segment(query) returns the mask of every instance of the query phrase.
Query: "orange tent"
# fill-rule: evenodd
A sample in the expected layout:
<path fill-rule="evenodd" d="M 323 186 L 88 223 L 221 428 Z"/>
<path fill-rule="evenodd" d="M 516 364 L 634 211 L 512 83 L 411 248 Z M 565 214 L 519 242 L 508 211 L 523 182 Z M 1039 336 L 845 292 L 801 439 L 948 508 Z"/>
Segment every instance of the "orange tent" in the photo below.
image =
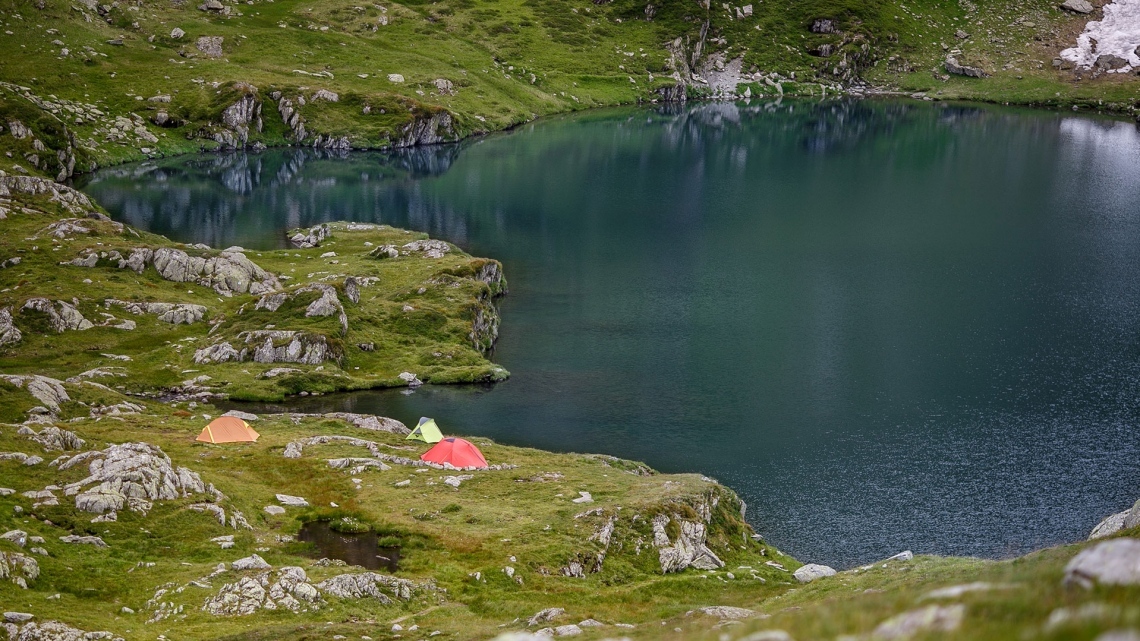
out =
<path fill-rule="evenodd" d="M 215 419 L 205 427 L 196 440 L 211 443 L 246 442 L 254 442 L 259 438 L 259 434 L 254 430 L 242 419 L 231 416 L 222 416 Z"/>

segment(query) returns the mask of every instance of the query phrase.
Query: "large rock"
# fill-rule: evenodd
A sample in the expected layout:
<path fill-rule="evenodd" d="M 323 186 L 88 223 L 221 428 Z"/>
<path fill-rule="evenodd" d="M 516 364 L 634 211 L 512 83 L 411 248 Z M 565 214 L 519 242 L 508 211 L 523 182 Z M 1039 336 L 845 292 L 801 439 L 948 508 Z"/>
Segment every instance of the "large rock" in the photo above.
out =
<path fill-rule="evenodd" d="M 262 103 L 257 98 L 256 89 L 250 85 L 242 83 L 237 86 L 247 92 L 240 99 L 225 109 L 222 114 L 222 123 L 229 131 L 215 134 L 215 141 L 229 148 L 242 148 L 248 143 L 251 127 L 259 132 L 263 130 L 262 111 Z"/>
<path fill-rule="evenodd" d="M 348 319 L 343 306 L 340 302 L 335 288 L 326 284 L 313 283 L 295 290 L 294 296 L 302 293 L 317 292 L 321 295 L 307 306 L 305 317 L 325 317 L 337 314 L 341 327 L 342 336 L 348 332 Z"/>
<path fill-rule="evenodd" d="M 225 251 L 214 257 L 192 257 L 182 250 L 171 248 L 161 248 L 153 251 L 150 262 L 164 279 L 176 282 L 195 282 L 203 286 L 210 287 L 220 294 L 230 296 L 236 293 L 248 293 L 257 295 L 280 290 L 281 286 L 276 276 L 266 271 L 254 263 L 242 253 Z"/>
<path fill-rule="evenodd" d="M 48 318 L 49 325 L 53 331 L 60 333 L 70 330 L 86 330 L 95 326 L 88 320 L 70 303 L 63 301 L 56 301 L 54 305 L 49 299 L 36 297 L 28 299 L 21 309 L 27 311 L 35 311 L 45 314 Z"/>
<path fill-rule="evenodd" d="M 976 78 L 987 78 L 989 74 L 980 68 L 960 64 L 954 56 L 947 56 L 944 62 L 944 67 L 949 74 L 966 76 Z"/>
<path fill-rule="evenodd" d="M 836 575 L 837 571 L 827 565 L 811 564 L 807 564 L 797 569 L 794 573 L 794 577 L 802 583 L 808 583 L 817 579 Z"/>
<path fill-rule="evenodd" d="M 256 570 L 270 569 L 272 567 L 257 554 L 237 560 L 231 564 L 231 569 L 235 571 Z"/>
<path fill-rule="evenodd" d="M 531 627 L 551 622 L 557 618 L 565 614 L 565 609 L 558 607 L 554 607 L 544 609 L 538 612 L 528 620 L 528 627 Z"/>
<path fill-rule="evenodd" d="M 224 38 L 220 36 L 202 36 L 197 39 L 195 45 L 198 50 L 207 57 L 212 58 L 218 58 L 223 57 L 224 53 L 222 46 Z"/>
<path fill-rule="evenodd" d="M 202 481 L 198 474 L 184 467 L 174 467 L 169 458 L 159 447 L 145 443 L 137 442 L 109 446 L 106 450 L 86 452 L 57 462 L 61 471 L 90 460 L 88 477 L 64 487 L 65 494 L 76 497 L 76 507 L 83 511 L 100 514 L 125 508 L 145 514 L 151 507 L 153 501 L 171 500 L 212 491 Z"/>
<path fill-rule="evenodd" d="M 239 362 L 249 360 L 261 363 L 293 363 L 317 365 L 327 361 L 339 361 L 341 354 L 331 347 L 326 337 L 320 334 L 282 330 L 258 330 L 240 333 L 237 337 L 248 345 L 239 350 L 227 342 L 221 342 L 196 350 L 193 359 L 196 364 L 218 363 L 230 361 Z"/>
<path fill-rule="evenodd" d="M 1067 0 L 1059 6 L 1061 8 L 1075 13 L 1084 14 L 1088 14 L 1094 12 L 1094 6 L 1087 0 Z"/>
<path fill-rule="evenodd" d="M 1132 508 L 1109 516 L 1104 519 L 1093 529 L 1088 538 L 1090 540 L 1108 537 L 1124 529 L 1135 527 L 1140 524 L 1140 501 L 1137 501 Z"/>
<path fill-rule="evenodd" d="M 712 617 L 724 620 L 734 620 L 745 619 L 756 615 L 755 611 L 749 609 L 729 606 L 708 606 L 697 609 L 697 612 Z"/>
<path fill-rule="evenodd" d="M 1115 585 L 1140 585 L 1140 539 L 1128 538 L 1119 538 L 1096 544 L 1080 552 L 1065 567 L 1065 583 L 1075 583 L 1090 589 L 1094 584 Z"/>

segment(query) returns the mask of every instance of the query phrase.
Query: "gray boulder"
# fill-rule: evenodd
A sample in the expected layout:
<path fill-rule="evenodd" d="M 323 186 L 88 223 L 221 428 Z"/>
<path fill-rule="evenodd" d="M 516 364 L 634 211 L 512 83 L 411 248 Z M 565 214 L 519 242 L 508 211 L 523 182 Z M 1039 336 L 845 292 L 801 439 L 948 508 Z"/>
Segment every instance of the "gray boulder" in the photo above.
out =
<path fill-rule="evenodd" d="M 1067 0 L 1059 6 L 1061 8 L 1075 13 L 1084 14 L 1088 14 L 1094 12 L 1094 6 L 1087 0 Z"/>
<path fill-rule="evenodd" d="M 837 571 L 827 565 L 811 564 L 807 564 L 797 569 L 794 573 L 794 577 L 801 583 L 808 583 L 817 579 L 836 575 Z"/>
<path fill-rule="evenodd" d="M 319 589 L 329 595 L 341 598 L 373 598 L 385 604 L 392 602 L 385 592 L 399 600 L 408 601 L 417 590 L 416 584 L 411 581 L 371 572 L 364 572 L 356 574 L 345 574 L 330 578 L 315 585 Z"/>
<path fill-rule="evenodd" d="M 653 520 L 654 544 L 658 549 L 660 565 L 663 573 L 676 572 L 691 567 L 708 570 L 723 568 L 725 564 L 706 544 L 706 526 L 702 523 L 688 520 L 676 519 L 680 527 L 680 531 L 676 540 L 671 542 L 665 529 L 671 518 L 665 515 L 658 515 Z"/>
<path fill-rule="evenodd" d="M 1128 538 L 1118 538 L 1096 544 L 1080 552 L 1065 566 L 1065 582 L 1077 584 L 1090 589 L 1094 584 L 1113 585 L 1140 585 L 1140 539 Z"/>
<path fill-rule="evenodd" d="M 700 608 L 696 611 L 705 615 L 724 620 L 736 620 L 745 619 L 756 615 L 755 611 L 749 609 L 729 606 L 709 606 Z"/>
<path fill-rule="evenodd" d="M 38 563 L 33 557 L 17 552 L 0 552 L 0 580 L 9 580 L 22 588 L 27 589 L 27 582 L 38 578 L 40 571 Z"/>
<path fill-rule="evenodd" d="M 359 282 L 354 276 L 347 276 L 344 282 L 344 288 L 346 297 L 353 303 L 359 303 L 360 295 Z M 2 341 L 2 323 L 3 321 L 2 316 L 0 316 L 0 341 Z"/>
<path fill-rule="evenodd" d="M 23 388 L 41 403 L 53 412 L 58 412 L 61 404 L 71 400 L 62 384 L 59 380 L 37 375 L 0 375 L 0 379 L 5 381 L 19 388 Z"/>
<path fill-rule="evenodd" d="M 61 542 L 69 544 L 76 544 L 93 545 L 97 547 L 108 547 L 101 537 L 91 536 L 67 535 L 67 536 L 58 537 Z"/>
<path fill-rule="evenodd" d="M 270 569 L 272 567 L 257 554 L 234 561 L 231 565 L 231 569 L 235 571 L 256 570 Z"/>
<path fill-rule="evenodd" d="M 76 496 L 76 507 L 83 511 L 99 514 L 126 508 L 146 515 L 154 501 L 166 501 L 208 492 L 207 487 L 196 473 L 184 467 L 174 467 L 168 457 L 158 446 L 137 442 L 113 445 L 101 451 L 85 452 L 59 462 L 58 469 L 62 471 L 81 463 L 89 462 L 89 476 L 64 487 L 65 494 Z"/>
<path fill-rule="evenodd" d="M 960 64 L 954 56 L 947 56 L 944 62 L 944 66 L 948 74 L 958 75 L 975 78 L 987 78 L 989 74 L 980 68 Z"/>
<path fill-rule="evenodd" d="M 207 311 L 205 306 L 187 303 L 152 303 L 125 301 L 114 299 L 105 299 L 104 306 L 109 309 L 114 306 L 119 307 L 134 315 L 155 315 L 161 321 L 173 324 L 192 324 L 203 319 Z"/>
<path fill-rule="evenodd" d="M 26 426 L 19 429 L 17 433 L 27 437 L 41 445 L 47 451 L 69 450 L 78 450 L 83 448 L 85 441 L 72 432 L 53 426 L 46 426 L 38 433 Z"/>

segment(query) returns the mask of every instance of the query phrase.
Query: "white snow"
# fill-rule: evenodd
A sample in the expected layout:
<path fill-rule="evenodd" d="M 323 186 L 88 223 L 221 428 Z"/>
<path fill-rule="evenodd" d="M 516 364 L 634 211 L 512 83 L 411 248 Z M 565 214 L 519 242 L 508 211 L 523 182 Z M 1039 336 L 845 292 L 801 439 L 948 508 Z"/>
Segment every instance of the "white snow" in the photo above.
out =
<path fill-rule="evenodd" d="M 1117 0 L 1103 7 L 1103 20 L 1088 22 L 1084 31 L 1077 39 L 1077 46 L 1062 51 L 1060 55 L 1064 59 L 1072 62 L 1078 67 L 1092 67 L 1099 56 L 1109 54 L 1118 56 L 1129 61 L 1129 66 L 1116 70 L 1115 73 L 1126 73 L 1140 66 L 1140 58 L 1137 54 L 1137 49 L 1140 45 L 1140 0 Z"/>

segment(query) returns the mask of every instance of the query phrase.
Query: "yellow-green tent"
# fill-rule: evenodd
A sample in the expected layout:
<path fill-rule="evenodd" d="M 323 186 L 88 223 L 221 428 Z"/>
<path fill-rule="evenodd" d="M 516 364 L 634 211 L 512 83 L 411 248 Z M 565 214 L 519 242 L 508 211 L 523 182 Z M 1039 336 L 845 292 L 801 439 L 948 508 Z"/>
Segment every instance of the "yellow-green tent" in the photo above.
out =
<path fill-rule="evenodd" d="M 438 443 L 444 438 L 439 428 L 434 419 L 426 417 L 421 417 L 418 424 L 406 438 L 406 440 L 416 440 L 428 443 Z"/>

